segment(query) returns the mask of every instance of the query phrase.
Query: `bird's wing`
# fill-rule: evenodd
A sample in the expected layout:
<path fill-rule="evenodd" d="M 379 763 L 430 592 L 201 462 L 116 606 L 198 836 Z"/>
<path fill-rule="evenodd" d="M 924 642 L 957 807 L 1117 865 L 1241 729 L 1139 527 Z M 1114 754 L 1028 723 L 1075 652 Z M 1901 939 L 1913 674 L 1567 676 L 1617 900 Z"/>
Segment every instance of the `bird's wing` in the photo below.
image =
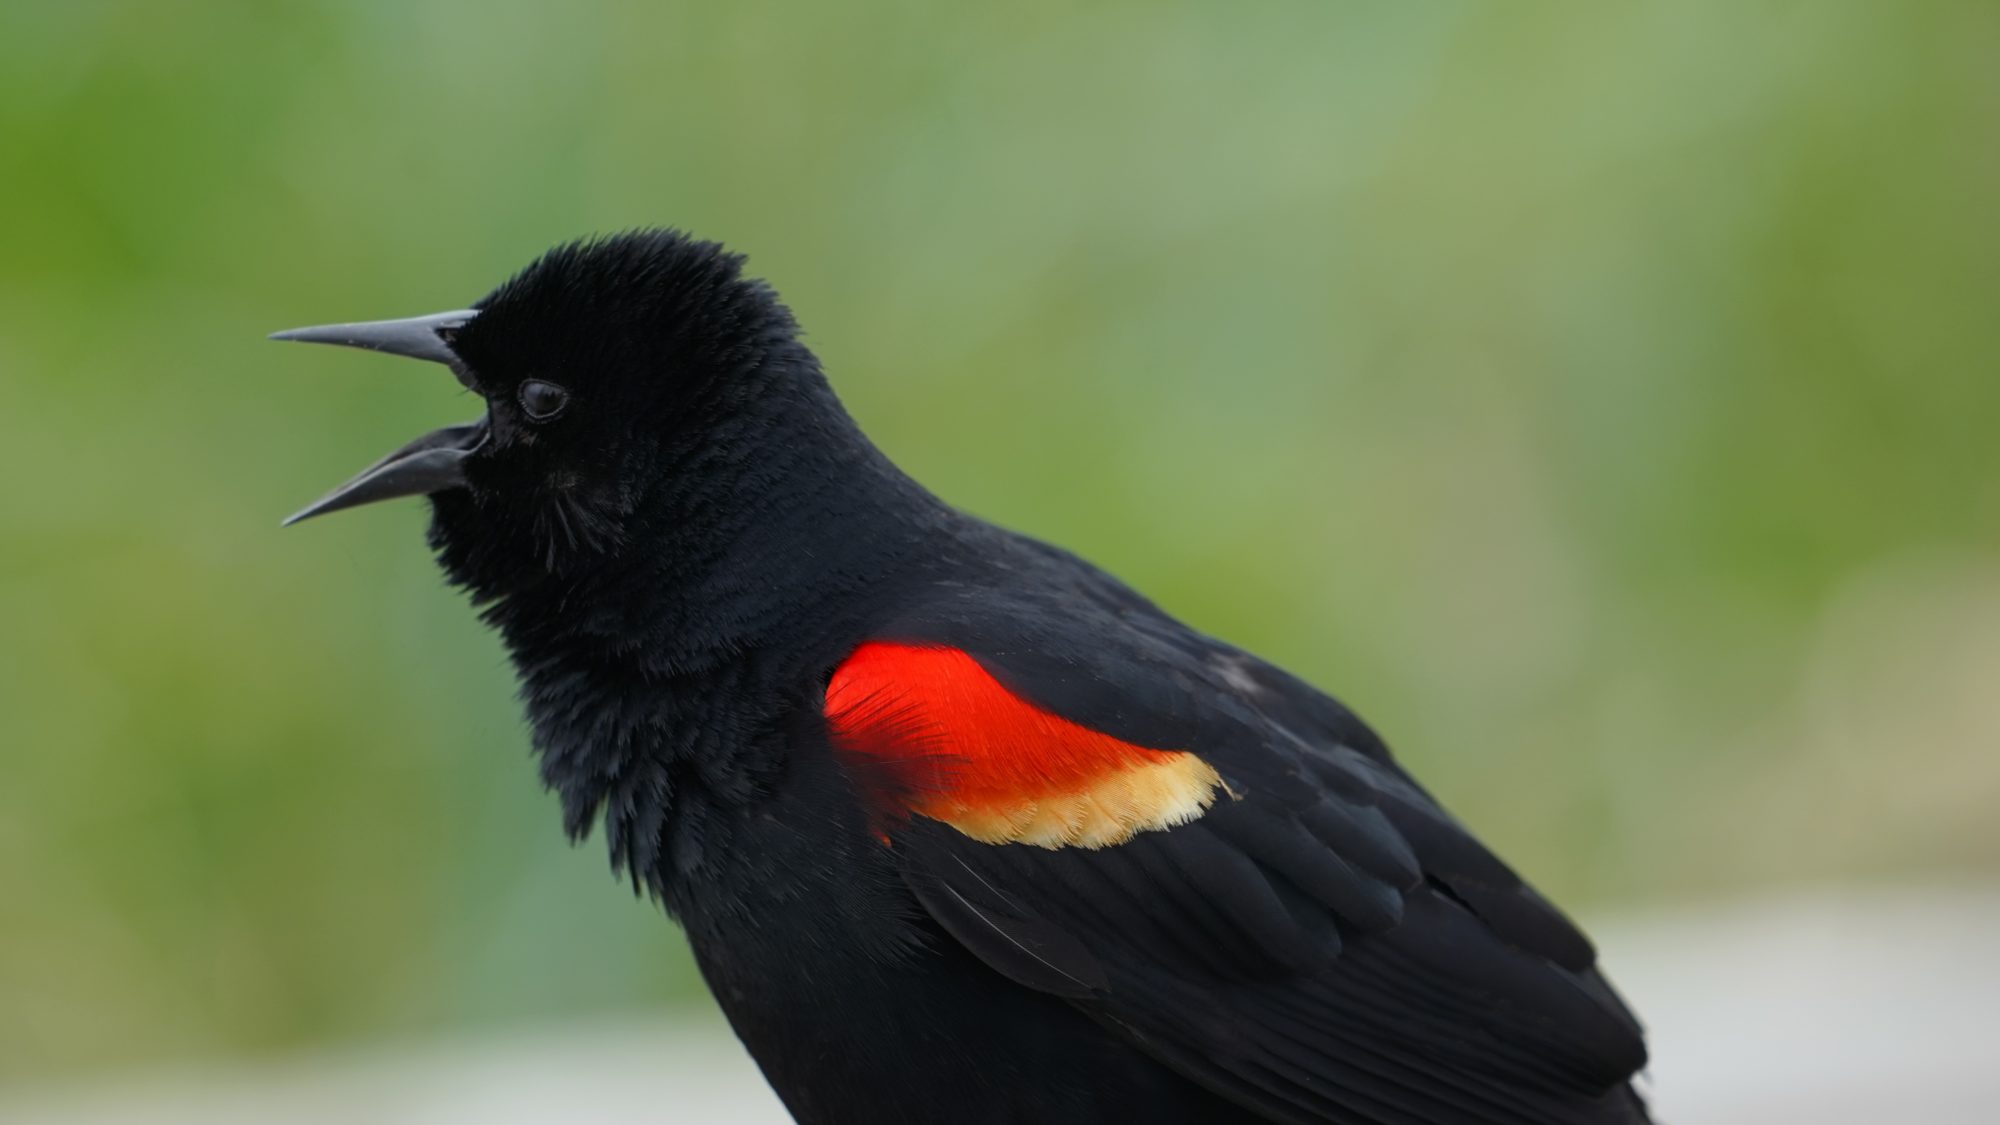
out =
<path fill-rule="evenodd" d="M 1646 1059 L 1640 1027 L 1595 969 L 1588 939 L 1401 773 L 1372 734 L 1339 704 L 1259 660 L 1188 631 L 1139 603 L 1123 607 L 1069 599 L 993 615 L 971 606 L 911 620 L 856 649 L 831 675 L 824 704 L 829 731 L 916 897 L 941 927 L 996 971 L 1027 987 L 1066 997 L 1183 1073 L 1275 1122 L 1514 1123 L 1533 1125 L 1645 1121 L 1628 1081 Z"/>

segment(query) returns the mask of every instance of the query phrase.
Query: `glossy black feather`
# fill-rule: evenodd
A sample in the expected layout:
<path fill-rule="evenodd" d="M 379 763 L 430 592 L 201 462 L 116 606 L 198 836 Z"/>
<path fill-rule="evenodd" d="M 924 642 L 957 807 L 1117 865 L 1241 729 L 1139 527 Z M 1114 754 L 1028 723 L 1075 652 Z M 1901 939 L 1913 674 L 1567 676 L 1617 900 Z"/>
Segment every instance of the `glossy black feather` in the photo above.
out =
<path fill-rule="evenodd" d="M 681 920 L 719 1003 L 790 1109 L 804 1122 L 1465 1122 L 1612 1123 L 1646 1119 L 1627 1082 L 1645 1059 L 1637 1024 L 1596 972 L 1589 942 L 1403 774 L 1375 734 L 1332 698 L 1244 653 L 1191 631 L 1075 556 L 953 511 L 894 469 L 843 412 L 785 308 L 719 247 L 660 231 L 561 247 L 489 296 L 453 343 L 488 406 L 488 442 L 466 463 L 467 488 L 436 494 L 432 542 L 449 576 L 472 594 L 513 654 L 540 764 L 573 836 L 602 825 L 613 861 Z M 1045 709 L 1132 743 L 1198 752 L 1230 789 L 1200 820 L 1096 851 L 981 844 L 924 817 L 883 820 L 884 782 L 848 771 L 821 715 L 828 674 L 868 639 L 945 643 L 971 653 L 1009 690 Z M 517 390 L 528 379 L 561 384 L 570 402 L 553 420 L 524 417 Z"/>
<path fill-rule="evenodd" d="M 1308 689 L 1242 653 L 1183 629 L 1125 629 L 1116 619 L 1155 612 L 1122 595 L 1065 600 L 1060 622 L 1034 598 L 987 593 L 991 616 L 981 622 L 954 588 L 940 611 L 913 611 L 891 633 L 965 648 L 1021 695 L 1095 728 L 1199 753 L 1219 769 L 1234 793 L 1197 822 L 1100 851 L 981 845 L 941 826 L 918 824 L 895 841 L 907 864 L 949 884 L 952 863 L 1011 896 L 1013 910 L 1074 931 L 1110 972 L 1109 987 L 1078 1003 L 1217 1091 L 1252 1102 L 1283 1121 L 1643 1121 L 1626 1081 L 1645 1061 L 1638 1025 L 1593 969 L 1594 955 L 1583 936 L 1408 780 L 1344 710 L 1303 696 Z M 1111 900 L 1076 869 L 1100 868 L 1128 892 Z M 1000 972 L 991 933 L 959 936 Z M 1174 715 L 1171 741 L 1155 717 Z"/>

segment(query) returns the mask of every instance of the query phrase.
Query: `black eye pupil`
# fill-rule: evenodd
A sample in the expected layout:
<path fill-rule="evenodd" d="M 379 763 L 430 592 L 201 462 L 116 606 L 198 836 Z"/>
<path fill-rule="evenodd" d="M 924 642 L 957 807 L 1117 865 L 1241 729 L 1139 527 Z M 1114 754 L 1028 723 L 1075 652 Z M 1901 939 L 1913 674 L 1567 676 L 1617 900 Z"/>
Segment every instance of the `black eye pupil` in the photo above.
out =
<path fill-rule="evenodd" d="M 554 417 L 566 406 L 569 396 L 566 390 L 554 384 L 537 380 L 530 380 L 521 385 L 519 395 L 521 406 L 531 420 L 544 421 Z"/>

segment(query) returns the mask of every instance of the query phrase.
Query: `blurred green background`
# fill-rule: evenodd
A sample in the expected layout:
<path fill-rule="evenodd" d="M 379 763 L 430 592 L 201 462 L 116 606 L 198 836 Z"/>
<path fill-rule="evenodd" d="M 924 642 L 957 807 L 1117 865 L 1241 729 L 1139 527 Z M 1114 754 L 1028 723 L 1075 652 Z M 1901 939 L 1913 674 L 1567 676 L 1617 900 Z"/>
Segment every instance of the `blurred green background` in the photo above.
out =
<path fill-rule="evenodd" d="M 1968 4 L 1348 5 L 792 5 L 194 4 L 21 1 L 0 11 L 0 1080 L 703 1000 L 675 931 L 610 877 L 598 843 L 571 850 L 534 778 L 501 650 L 432 569 L 413 502 L 278 531 L 277 519 L 399 441 L 473 410 L 449 381 L 399 361 L 264 343 L 273 328 L 459 307 L 558 239 L 668 223 L 734 244 L 789 298 L 854 412 L 900 463 L 955 503 L 1084 552 L 1192 621 L 1330 686 L 1381 727 L 1422 779 L 1558 899 L 1589 914 L 1826 880 L 1923 881 L 2000 872 L 2000 314 L 2000 5 Z"/>

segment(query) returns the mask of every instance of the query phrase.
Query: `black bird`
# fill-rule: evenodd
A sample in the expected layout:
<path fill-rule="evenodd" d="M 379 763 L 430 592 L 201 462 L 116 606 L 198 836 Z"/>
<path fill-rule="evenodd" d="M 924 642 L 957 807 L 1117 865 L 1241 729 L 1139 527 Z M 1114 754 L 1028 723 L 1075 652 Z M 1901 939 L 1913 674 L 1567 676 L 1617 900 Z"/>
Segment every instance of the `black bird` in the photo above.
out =
<path fill-rule="evenodd" d="M 612 861 L 682 923 L 714 997 L 795 1118 L 806 1123 L 1499 1123 L 1580 1125 L 1647 1121 L 1630 1079 L 1646 1062 L 1641 1028 L 1598 971 L 1589 940 L 1404 774 L 1375 733 L 1339 702 L 1251 654 L 1191 630 L 1115 579 L 1067 552 L 956 511 L 899 471 L 849 419 L 778 297 L 720 246 L 665 230 L 559 246 L 464 312 L 277 334 L 440 361 L 485 402 L 483 417 L 422 436 L 291 519 L 407 494 L 430 497 L 432 549 L 512 653 L 541 770 L 575 839 L 601 819 Z"/>

